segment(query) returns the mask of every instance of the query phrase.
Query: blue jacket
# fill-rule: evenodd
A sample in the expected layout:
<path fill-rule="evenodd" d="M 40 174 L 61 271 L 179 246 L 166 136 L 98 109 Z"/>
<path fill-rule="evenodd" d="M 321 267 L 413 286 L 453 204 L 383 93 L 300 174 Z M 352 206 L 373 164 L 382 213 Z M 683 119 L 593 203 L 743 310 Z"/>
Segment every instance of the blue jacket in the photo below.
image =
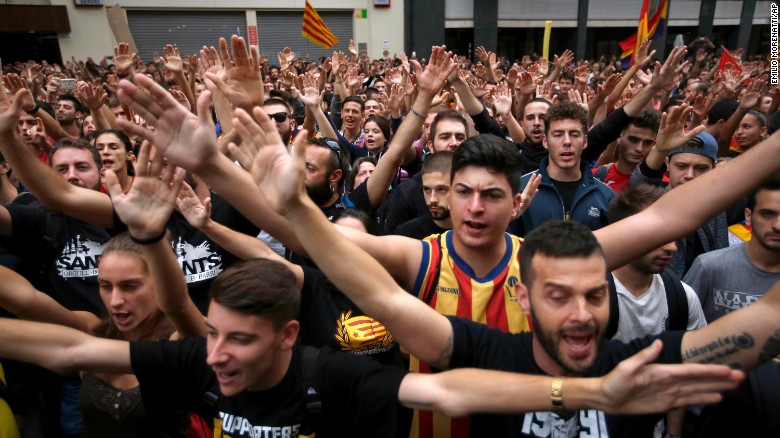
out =
<path fill-rule="evenodd" d="M 548 220 L 575 220 L 585 225 L 592 230 L 596 230 L 609 224 L 606 215 L 609 203 L 615 195 L 614 191 L 606 185 L 592 176 L 591 166 L 583 160 L 580 166 L 582 176 L 581 183 L 573 199 L 571 211 L 567 218 L 562 198 L 552 181 L 547 172 L 549 158 L 545 158 L 541 161 L 539 169 L 523 176 L 521 183 L 521 190 L 525 187 L 532 176 L 537 173 L 542 175 L 540 186 L 529 207 L 520 218 L 510 222 L 507 232 L 521 237 Z"/>

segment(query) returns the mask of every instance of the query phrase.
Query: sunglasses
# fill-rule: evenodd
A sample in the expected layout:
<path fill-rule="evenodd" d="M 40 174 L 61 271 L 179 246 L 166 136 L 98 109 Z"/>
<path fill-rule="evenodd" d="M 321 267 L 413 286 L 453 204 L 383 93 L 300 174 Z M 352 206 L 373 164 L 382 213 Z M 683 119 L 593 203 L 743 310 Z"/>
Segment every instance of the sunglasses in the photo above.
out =
<path fill-rule="evenodd" d="M 334 139 L 326 138 L 325 143 L 330 149 L 334 151 L 338 154 L 340 154 L 341 150 L 339 143 L 335 140 Z"/>
<path fill-rule="evenodd" d="M 278 123 L 282 123 L 286 121 L 289 116 L 290 116 L 289 113 L 282 112 L 278 112 L 280 113 L 268 114 L 269 117 Z"/>

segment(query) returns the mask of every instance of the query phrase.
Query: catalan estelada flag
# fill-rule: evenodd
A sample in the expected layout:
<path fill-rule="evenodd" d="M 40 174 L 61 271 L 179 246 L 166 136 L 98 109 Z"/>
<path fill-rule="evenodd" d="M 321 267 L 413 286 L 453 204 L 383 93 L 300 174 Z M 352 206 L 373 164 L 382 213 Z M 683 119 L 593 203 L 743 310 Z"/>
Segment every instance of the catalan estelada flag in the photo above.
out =
<path fill-rule="evenodd" d="M 338 38 L 334 35 L 323 21 L 317 12 L 307 0 L 305 6 L 302 28 L 302 36 L 321 47 L 327 49 L 337 44 L 338 44 Z"/>
<path fill-rule="evenodd" d="M 644 39 L 653 39 L 662 35 L 666 27 L 668 19 L 668 0 L 662 0 L 654 14 L 648 20 L 649 9 L 648 0 L 643 0 L 643 3 L 637 32 L 619 43 L 622 50 L 621 61 L 624 68 L 628 68 L 629 66 L 633 65 L 635 54 L 641 43 Z M 639 36 L 640 31 L 644 36 Z"/>

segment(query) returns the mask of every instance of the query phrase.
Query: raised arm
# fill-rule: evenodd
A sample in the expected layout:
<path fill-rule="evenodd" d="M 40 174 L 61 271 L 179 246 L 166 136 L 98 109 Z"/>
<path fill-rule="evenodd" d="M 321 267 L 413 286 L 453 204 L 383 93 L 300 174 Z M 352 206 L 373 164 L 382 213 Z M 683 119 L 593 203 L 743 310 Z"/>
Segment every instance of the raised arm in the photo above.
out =
<path fill-rule="evenodd" d="M 206 198 L 202 203 L 190 186 L 184 183 L 177 199 L 177 205 L 182 214 L 192 226 L 206 234 L 211 240 L 230 253 L 243 260 L 249 260 L 259 258 L 272 259 L 284 264 L 296 275 L 297 287 L 303 286 L 303 270 L 299 265 L 291 263 L 276 253 L 263 242 L 255 237 L 235 231 L 210 219 L 211 205 L 211 198 Z"/>
<path fill-rule="evenodd" d="M 135 85 L 125 81 L 120 82 L 120 98 L 156 127 L 154 132 L 122 120 L 120 124 L 125 129 L 152 142 L 173 163 L 198 175 L 227 201 L 252 222 L 278 239 L 297 254 L 305 254 L 303 248 L 290 227 L 286 219 L 269 208 L 264 194 L 256 185 L 249 174 L 217 151 L 213 123 L 209 115 L 202 110 L 207 106 L 210 92 L 203 92 L 198 101 L 199 109 L 197 117 L 180 105 L 161 87 L 144 75 L 137 75 L 136 80 L 152 94 L 141 92 Z M 406 285 L 411 288 L 419 267 L 421 252 L 419 241 L 411 239 L 397 239 L 390 243 L 377 237 L 361 233 L 360 237 L 373 247 L 371 254 L 378 259 Z M 271 138 L 281 142 L 275 127 L 260 108 L 254 108 L 253 115 L 262 114 L 265 125 L 262 130 L 244 110 L 236 110 L 235 126 L 243 139 L 242 148 L 257 148 Z M 254 156 L 255 151 L 250 151 L 245 155 Z"/>
<path fill-rule="evenodd" d="M 97 338 L 75 329 L 58 325 L 0 318 L 0 357 L 36 364 L 57 372 L 64 373 L 78 371 L 90 371 L 123 374 L 132 374 L 129 342 Z"/>
<path fill-rule="evenodd" d="M 150 161 L 151 146 L 145 141 L 139 153 L 135 179 L 132 188 L 124 194 L 112 170 L 106 170 L 106 186 L 111 194 L 115 210 L 127 227 L 131 237 L 141 245 L 154 285 L 157 305 L 171 320 L 179 333 L 183 336 L 204 336 L 206 332 L 205 320 L 189 297 L 187 286 L 181 268 L 165 236 L 166 232 L 165 225 L 171 214 L 184 177 L 184 171 L 169 163 L 163 166 L 163 153 L 155 153 L 154 158 Z"/>
<path fill-rule="evenodd" d="M 402 346 L 423 361 L 441 369 L 448 365 L 452 349 L 452 327 L 446 318 L 398 286 L 388 272 L 373 258 L 359 247 L 338 233 L 306 193 L 304 183 L 305 161 L 305 134 L 301 132 L 296 139 L 292 158 L 280 141 L 268 142 L 261 149 L 256 158 L 253 175 L 275 211 L 283 211 L 307 252 L 329 279 L 361 309 L 384 324 Z M 260 124 L 270 125 L 270 121 L 264 114 L 260 114 Z"/>
<path fill-rule="evenodd" d="M 601 244 L 606 255 L 608 268 L 614 269 L 665 243 L 676 240 L 693 232 L 712 217 L 730 207 L 742 197 L 747 195 L 773 174 L 780 169 L 780 163 L 776 158 L 780 153 L 780 131 L 771 136 L 730 162 L 729 165 L 714 169 L 672 190 L 647 209 L 638 214 L 594 232 Z"/>
<path fill-rule="evenodd" d="M 394 135 L 386 153 L 380 159 L 374 172 L 368 180 L 367 186 L 369 197 L 372 207 L 377 208 L 385 198 L 387 193 L 387 189 L 415 139 L 421 129 L 434 97 L 444 84 L 451 72 L 456 69 L 451 53 L 446 52 L 446 47 L 434 47 L 428 65 L 423 69 L 417 61 L 412 61 L 415 65 L 417 81 L 419 91 L 409 114 L 403 121 Z M 394 86 L 395 90 L 390 92 L 400 92 L 398 86 Z"/>
<path fill-rule="evenodd" d="M 1 116 L 7 121 L 0 124 L 0 149 L 16 175 L 34 195 L 46 205 L 53 209 L 60 211 L 72 217 L 104 227 L 114 227 L 111 202 L 108 196 L 97 191 L 79 187 L 69 183 L 62 177 L 31 154 L 24 145 L 16 127 L 16 122 L 19 118 L 23 109 L 27 106 L 34 105 L 29 90 L 21 90 L 14 96 L 13 104 L 0 102 L 0 106 L 10 105 L 9 109 Z M 6 99 L 4 94 L 0 92 L 0 101 Z"/>

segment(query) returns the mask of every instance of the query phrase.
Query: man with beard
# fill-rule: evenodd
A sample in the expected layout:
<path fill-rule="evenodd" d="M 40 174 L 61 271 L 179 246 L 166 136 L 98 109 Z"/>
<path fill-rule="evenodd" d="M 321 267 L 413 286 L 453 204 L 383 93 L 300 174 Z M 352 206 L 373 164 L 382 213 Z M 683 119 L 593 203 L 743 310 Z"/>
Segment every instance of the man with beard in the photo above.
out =
<path fill-rule="evenodd" d="M 690 284 L 699 295 L 706 319 L 711 322 L 732 312 L 755 302 L 780 279 L 780 175 L 775 175 L 749 197 L 745 215 L 747 224 L 752 227 L 752 240 L 718 250 L 699 255 L 685 277 L 685 282 Z"/>
<path fill-rule="evenodd" d="M 453 152 L 449 151 L 441 151 L 428 156 L 422 165 L 422 190 L 429 213 L 407 222 L 401 225 L 396 229 L 395 234 L 416 239 L 421 239 L 434 234 L 440 234 L 452 229 L 452 221 L 450 215 L 449 204 L 451 175 L 450 174 Z"/>
<path fill-rule="evenodd" d="M 573 221 L 550 222 L 533 231 L 524 241 L 519 257 L 522 280 L 502 285 L 500 305 L 519 305 L 531 320 L 534 332 L 507 334 L 466 318 L 448 317 L 438 314 L 397 286 L 383 268 L 396 269 L 383 259 L 378 263 L 335 231 L 303 195 L 296 180 L 302 179 L 301 155 L 293 159 L 276 145 L 268 144 L 256 161 L 255 178 L 275 211 L 285 214 L 306 250 L 331 280 L 365 312 L 383 323 L 409 352 L 437 369 L 473 367 L 562 376 L 600 375 L 615 368 L 621 359 L 651 344 L 660 349 L 657 338 L 663 341 L 660 363 L 726 363 L 748 370 L 780 351 L 778 330 L 780 326 L 780 285 L 755 305 L 700 330 L 689 332 L 670 332 L 625 343 L 602 341 L 609 314 L 609 302 L 605 277 L 608 266 L 618 266 L 693 229 L 779 165 L 762 162 L 779 149 L 775 137 L 755 150 L 687 187 L 665 196 L 642 212 L 596 232 L 597 237 L 585 227 Z M 472 425 L 473 436 L 651 436 L 653 423 L 639 435 L 626 435 L 604 412 L 596 410 L 566 411 L 566 378 L 554 378 L 550 388 L 551 410 L 512 416 L 473 416 Z M 454 225 L 471 246 L 487 241 L 475 219 L 508 216 L 501 190 L 510 184 L 507 170 L 497 167 L 499 150 L 489 146 L 484 152 L 496 160 L 483 175 L 481 166 L 472 164 L 463 168 L 453 165 L 454 182 L 453 206 L 466 209 L 465 227 Z M 481 136 L 463 143 L 452 160 L 455 164 L 476 150 Z M 443 295 L 468 295 L 470 288 L 443 287 L 434 299 L 443 299 Z M 690 214 L 671 225 L 668 221 L 682 206 L 697 204 Z M 512 153 L 512 145 L 500 145 L 501 158 Z M 732 179 L 741 175 L 743 185 L 735 185 Z M 470 278 L 471 286 L 482 278 Z M 680 132 L 680 140 L 689 137 Z"/>
<path fill-rule="evenodd" d="M 685 277 L 685 281 L 695 288 L 704 310 L 704 315 L 709 323 L 725 318 L 730 314 L 748 306 L 754 306 L 780 279 L 780 174 L 775 174 L 755 192 L 749 196 L 745 214 L 747 226 L 752 227 L 752 239 L 718 250 L 699 255 Z M 729 394 L 722 406 L 704 408 L 694 436 L 698 437 L 738 435 L 743 433 L 747 436 L 776 436 L 780 430 L 780 421 L 776 416 L 780 389 L 780 365 L 776 360 L 765 364 L 750 374 L 748 379 L 735 391 Z M 728 419 L 739 418 L 738 424 Z"/>
<path fill-rule="evenodd" d="M 270 98 L 265 100 L 262 107 L 269 117 L 275 124 L 280 135 L 285 143 L 289 145 L 292 137 L 292 133 L 295 129 L 296 123 L 291 114 L 291 108 L 289 104 L 283 100 L 278 98 Z"/>
<path fill-rule="evenodd" d="M 78 121 L 80 120 L 84 113 L 83 106 L 76 98 L 70 95 L 61 95 L 58 98 L 55 108 L 57 120 L 64 131 L 68 133 L 71 137 L 76 138 L 80 137 L 80 130 Z"/>
<path fill-rule="evenodd" d="M 307 192 L 312 200 L 330 220 L 338 209 L 357 206 L 349 197 L 342 196 L 346 170 L 345 162 L 339 145 L 335 140 L 323 138 L 310 138 L 306 154 L 306 166 L 307 170 L 305 183 Z M 358 209 L 364 209 L 366 205 L 361 205 Z"/>

